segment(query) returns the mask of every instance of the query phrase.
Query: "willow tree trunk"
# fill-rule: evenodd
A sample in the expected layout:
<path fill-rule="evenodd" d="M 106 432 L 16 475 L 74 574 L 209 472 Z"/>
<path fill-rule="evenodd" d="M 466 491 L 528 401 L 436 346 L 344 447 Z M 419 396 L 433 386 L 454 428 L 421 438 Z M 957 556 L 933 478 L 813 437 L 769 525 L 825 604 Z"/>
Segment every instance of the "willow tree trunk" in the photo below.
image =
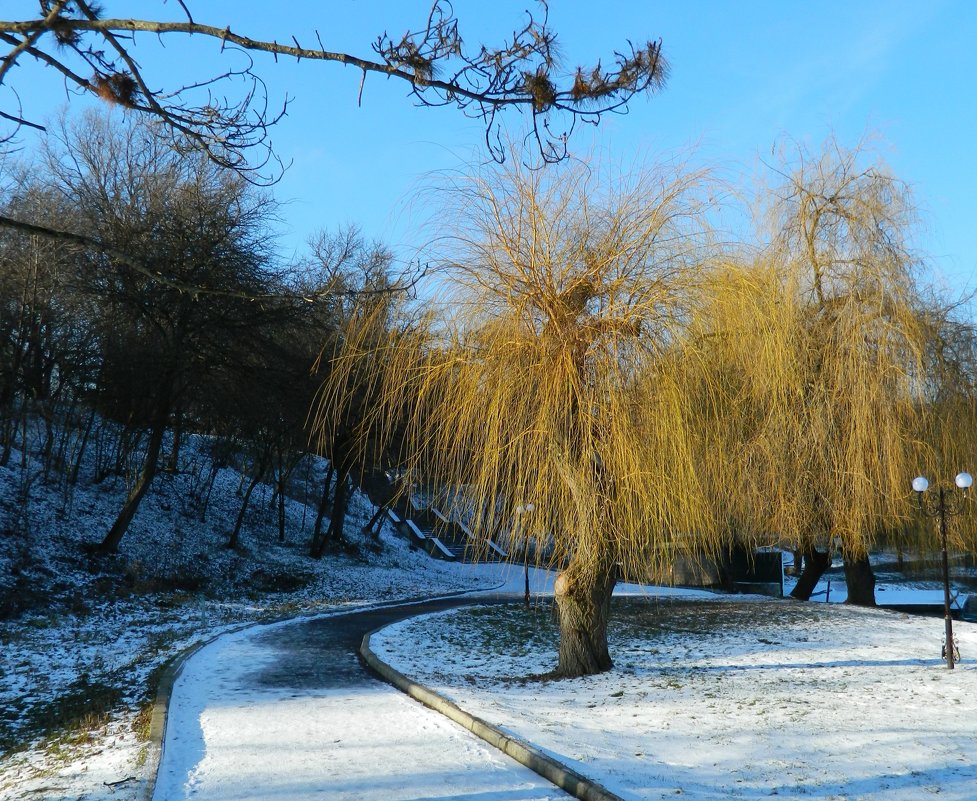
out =
<path fill-rule="evenodd" d="M 831 565 L 830 553 L 817 551 L 814 547 L 805 549 L 803 559 L 804 567 L 796 585 L 790 594 L 793 598 L 805 601 L 809 600 L 818 582 L 824 573 Z"/>
<path fill-rule="evenodd" d="M 563 678 L 573 678 L 605 672 L 613 666 L 608 650 L 607 631 L 612 593 L 616 582 L 616 570 L 613 564 L 590 570 L 581 570 L 572 565 L 557 577 L 554 590 L 558 610 L 560 631 L 559 660 L 554 675 Z"/>
<path fill-rule="evenodd" d="M 867 555 L 856 558 L 845 557 L 844 566 L 847 588 L 847 604 L 872 607 L 876 606 L 875 591 L 876 580 Z"/>

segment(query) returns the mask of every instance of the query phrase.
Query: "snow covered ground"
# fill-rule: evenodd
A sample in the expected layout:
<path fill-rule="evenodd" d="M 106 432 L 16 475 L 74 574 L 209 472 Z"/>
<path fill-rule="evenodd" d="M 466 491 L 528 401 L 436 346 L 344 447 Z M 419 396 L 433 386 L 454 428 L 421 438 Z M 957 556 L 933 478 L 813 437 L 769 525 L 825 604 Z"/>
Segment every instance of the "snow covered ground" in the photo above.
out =
<path fill-rule="evenodd" d="M 938 660 L 942 621 L 814 604 L 702 602 L 644 604 L 615 619 L 615 671 L 579 682 L 543 683 L 524 678 L 552 667 L 555 657 L 551 612 L 543 605 L 502 616 L 473 612 L 426 619 L 385 635 L 389 656 L 402 670 L 444 691 L 474 713 L 501 724 L 576 763 L 579 769 L 629 798 L 808 797 L 827 799 L 919 799 L 932 794 L 961 801 L 977 797 L 974 759 L 977 638 L 970 624 L 957 624 L 964 660 L 952 674 Z M 118 509 L 132 475 L 95 481 L 87 463 L 77 485 L 61 485 L 18 451 L 0 474 L 0 721 L 0 798 L 21 801 L 136 801 L 154 764 L 146 743 L 148 703 L 159 666 L 188 646 L 251 623 L 363 606 L 378 602 L 499 586 L 521 590 L 521 570 L 444 564 L 412 550 L 389 530 L 382 532 L 379 553 L 364 538 L 359 556 L 332 555 L 317 563 L 305 555 L 313 519 L 308 497 L 314 498 L 324 465 L 310 463 L 287 504 L 287 541 L 279 543 L 269 487 L 258 488 L 238 551 L 222 547 L 240 503 L 240 474 L 226 467 L 217 476 L 205 521 L 200 521 L 200 480 L 207 470 L 206 439 L 189 437 L 179 473 L 160 475 L 115 557 L 98 557 L 81 546 L 100 540 Z M 364 497 L 354 498 L 347 531 L 356 531 L 374 511 Z M 231 716 L 209 728 L 217 743 L 249 723 Z M 371 709 L 368 694 L 355 694 L 340 705 L 364 704 L 371 720 L 394 703 Z M 314 708 L 274 698 L 274 708 L 306 716 Z M 475 789 L 480 801 L 506 801 L 523 796 Z M 403 787 L 405 798 L 437 794 L 418 783 Z M 425 730 L 451 736 L 452 727 L 440 719 Z M 244 707 L 268 708 L 268 698 L 241 698 Z M 407 730 L 409 716 L 390 721 L 389 733 Z M 352 715 L 334 727 L 357 726 L 361 715 Z"/>
<path fill-rule="evenodd" d="M 943 620 L 881 611 L 743 598 L 663 601 L 648 597 L 617 605 L 611 637 L 615 668 L 607 674 L 571 681 L 541 681 L 530 678 L 551 668 L 555 633 L 550 608 L 457 610 L 394 624 L 373 637 L 371 644 L 377 655 L 404 673 L 450 698 L 470 713 L 538 745 L 625 798 L 755 799 L 773 797 L 792 799 L 915 801 L 928 797 L 969 801 L 977 797 L 977 660 L 977 625 L 957 622 L 955 629 L 964 661 L 951 673 L 940 659 Z"/>
<path fill-rule="evenodd" d="M 272 798 L 306 801 L 324 797 L 362 801 L 386 801 L 393 798 L 498 801 L 558 801 L 568 796 L 465 730 L 345 661 L 357 662 L 355 655 L 328 625 L 339 618 L 334 614 L 296 622 L 289 621 L 251 628 L 223 636 L 189 659 L 174 687 L 155 801 L 243 801 Z M 516 594 L 522 589 L 522 569 L 500 565 L 460 568 L 496 577 L 501 585 L 496 590 Z M 553 574 L 532 569 L 530 579 L 534 596 L 552 591 Z M 622 584 L 621 593 L 643 593 L 642 588 Z M 662 589 L 661 595 L 679 595 L 681 591 Z M 706 598 L 712 594 L 692 592 L 692 596 Z"/>

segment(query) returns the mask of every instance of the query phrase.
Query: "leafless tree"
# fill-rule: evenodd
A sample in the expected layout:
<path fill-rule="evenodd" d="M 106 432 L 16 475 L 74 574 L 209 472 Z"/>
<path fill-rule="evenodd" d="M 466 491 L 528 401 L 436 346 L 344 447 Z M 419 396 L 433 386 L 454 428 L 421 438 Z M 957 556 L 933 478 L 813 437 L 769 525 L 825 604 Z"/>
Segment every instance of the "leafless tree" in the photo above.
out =
<path fill-rule="evenodd" d="M 271 202 L 237 175 L 210 162 L 201 153 L 187 159 L 156 136 L 157 123 L 141 118 L 119 127 L 93 113 L 76 125 L 66 127 L 48 141 L 44 166 L 52 191 L 77 209 L 81 227 L 112 246 L 107 250 L 89 250 L 88 291 L 99 297 L 106 332 L 102 371 L 113 372 L 109 385 L 122 391 L 122 405 L 132 410 L 149 437 L 139 477 L 102 547 L 115 550 L 156 474 L 165 431 L 190 390 L 232 339 L 244 337 L 257 326 L 255 315 L 262 316 L 270 304 L 241 299 L 270 293 L 267 223 Z M 121 270 L 112 253 L 141 253 L 146 272 Z M 173 284 L 199 287 L 196 293 L 174 289 Z"/>

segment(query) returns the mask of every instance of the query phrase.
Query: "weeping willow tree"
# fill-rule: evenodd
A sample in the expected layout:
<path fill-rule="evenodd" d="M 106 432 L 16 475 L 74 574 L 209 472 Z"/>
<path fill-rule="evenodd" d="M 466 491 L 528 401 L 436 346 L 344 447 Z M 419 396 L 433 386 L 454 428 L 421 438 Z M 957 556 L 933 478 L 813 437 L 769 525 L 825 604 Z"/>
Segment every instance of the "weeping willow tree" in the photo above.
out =
<path fill-rule="evenodd" d="M 934 486 L 951 487 L 954 475 L 961 471 L 973 472 L 977 466 L 977 332 L 972 321 L 965 317 L 966 306 L 958 301 L 950 302 L 942 298 L 930 298 L 923 320 L 927 333 L 925 419 L 924 440 L 930 447 L 917 472 L 929 477 Z M 963 518 L 947 530 L 951 549 L 977 554 L 977 529 L 974 525 L 977 510 L 972 503 L 959 506 Z M 920 549 L 925 553 L 932 553 L 941 549 L 937 528 L 929 521 L 917 520 L 915 531 Z"/>
<path fill-rule="evenodd" d="M 366 323 L 347 332 L 344 351 L 333 362 L 334 381 L 323 391 L 318 417 L 325 429 L 348 388 L 362 382 L 363 365 L 383 364 L 381 398 L 361 428 L 361 439 L 399 434 L 407 482 L 454 489 L 448 496 L 483 540 L 521 514 L 519 531 L 533 531 L 537 556 L 560 569 L 555 588 L 561 635 L 556 676 L 571 677 L 609 670 L 607 626 L 611 593 L 619 575 L 661 571 L 677 557 L 715 552 L 720 544 L 695 464 L 694 419 L 675 352 L 693 315 L 706 236 L 702 227 L 701 176 L 675 170 L 608 181 L 581 163 L 534 171 L 515 164 L 455 184 L 449 192 L 452 227 L 438 301 L 430 303 L 426 328 L 391 335 L 377 351 L 375 326 Z"/>
<path fill-rule="evenodd" d="M 790 546 L 805 553 L 805 569 L 794 595 L 807 599 L 838 545 L 844 559 L 851 603 L 874 604 L 874 583 L 867 551 L 882 534 L 905 530 L 911 514 L 909 483 L 932 453 L 925 440 L 929 377 L 926 373 L 927 332 L 907 239 L 913 217 L 905 188 L 878 166 L 860 167 L 861 152 L 843 150 L 831 143 L 817 159 L 802 154 L 783 171 L 771 211 L 773 233 L 768 246 L 746 266 L 726 266 L 713 277 L 699 337 L 709 355 L 702 361 L 712 392 L 721 395 L 708 409 L 717 467 L 736 487 L 724 504 L 729 526 L 754 541 Z"/>

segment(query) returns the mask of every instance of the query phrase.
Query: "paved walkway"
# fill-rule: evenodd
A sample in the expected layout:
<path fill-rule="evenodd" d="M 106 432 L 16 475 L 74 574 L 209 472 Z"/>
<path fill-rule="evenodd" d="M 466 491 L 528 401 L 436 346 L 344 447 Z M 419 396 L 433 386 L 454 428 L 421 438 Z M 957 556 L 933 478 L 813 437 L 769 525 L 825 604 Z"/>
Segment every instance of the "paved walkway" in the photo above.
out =
<path fill-rule="evenodd" d="M 356 652 L 364 633 L 407 616 L 472 602 L 458 598 L 253 628 L 221 637 L 191 657 L 174 686 L 154 801 L 249 801 L 253 799 L 356 801 L 566 801 L 567 795 L 453 723 L 377 679 L 362 666 Z"/>

